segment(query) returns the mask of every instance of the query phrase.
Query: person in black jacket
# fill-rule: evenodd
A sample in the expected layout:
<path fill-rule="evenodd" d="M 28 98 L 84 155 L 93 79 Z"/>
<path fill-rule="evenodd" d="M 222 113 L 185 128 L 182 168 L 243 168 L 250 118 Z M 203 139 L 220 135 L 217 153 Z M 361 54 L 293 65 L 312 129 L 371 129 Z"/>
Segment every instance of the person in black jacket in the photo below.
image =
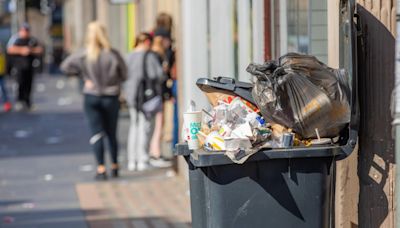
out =
<path fill-rule="evenodd" d="M 31 36 L 30 31 L 30 27 L 28 23 L 24 23 L 19 30 L 17 35 L 12 37 L 8 44 L 7 52 L 11 57 L 12 61 L 11 63 L 12 67 L 16 70 L 17 81 L 18 85 L 18 94 L 17 96 L 18 102 L 15 108 L 18 110 L 22 109 L 25 105 L 25 108 L 30 109 L 31 107 L 31 91 L 34 73 L 33 66 L 33 61 L 35 58 L 43 53 L 43 49 L 35 38 Z"/>

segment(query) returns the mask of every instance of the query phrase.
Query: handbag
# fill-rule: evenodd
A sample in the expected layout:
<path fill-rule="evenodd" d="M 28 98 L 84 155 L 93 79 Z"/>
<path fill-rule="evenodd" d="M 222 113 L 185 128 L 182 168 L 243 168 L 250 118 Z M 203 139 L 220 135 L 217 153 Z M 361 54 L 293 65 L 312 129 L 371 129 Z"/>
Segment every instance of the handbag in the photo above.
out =
<path fill-rule="evenodd" d="M 148 51 L 144 54 L 143 61 L 143 76 L 138 85 L 137 93 L 136 98 L 136 109 L 144 114 L 147 119 L 151 118 L 158 112 L 162 111 L 162 96 L 161 96 L 159 79 L 157 78 L 153 79 L 149 78 L 146 65 L 148 56 L 151 53 Z"/>

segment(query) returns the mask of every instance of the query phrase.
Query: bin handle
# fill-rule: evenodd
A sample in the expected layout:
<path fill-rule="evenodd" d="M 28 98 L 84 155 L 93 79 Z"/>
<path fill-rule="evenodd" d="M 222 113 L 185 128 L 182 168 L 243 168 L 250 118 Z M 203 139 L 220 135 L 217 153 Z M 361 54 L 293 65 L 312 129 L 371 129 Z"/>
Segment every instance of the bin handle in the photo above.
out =
<path fill-rule="evenodd" d="M 346 158 L 351 155 L 351 154 L 354 150 L 357 144 L 358 140 L 358 131 L 356 130 L 350 129 L 349 132 L 349 139 L 346 145 L 340 147 L 342 153 L 336 157 L 336 160 L 342 160 Z"/>
<path fill-rule="evenodd" d="M 217 82 L 225 84 L 235 84 L 235 79 L 227 77 L 222 76 L 218 76 L 216 79 Z"/>

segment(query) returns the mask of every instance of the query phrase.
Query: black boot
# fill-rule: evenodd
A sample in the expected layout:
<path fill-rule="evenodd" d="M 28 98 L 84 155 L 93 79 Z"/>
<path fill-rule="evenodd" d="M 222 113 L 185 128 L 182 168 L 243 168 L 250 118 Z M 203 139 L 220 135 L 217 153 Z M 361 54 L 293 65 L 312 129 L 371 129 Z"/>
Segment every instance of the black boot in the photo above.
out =
<path fill-rule="evenodd" d="M 112 169 L 112 177 L 115 178 L 119 177 L 119 170 L 117 167 L 116 169 Z"/>
<path fill-rule="evenodd" d="M 101 173 L 96 173 L 95 179 L 100 181 L 107 180 L 107 173 L 105 172 Z"/>

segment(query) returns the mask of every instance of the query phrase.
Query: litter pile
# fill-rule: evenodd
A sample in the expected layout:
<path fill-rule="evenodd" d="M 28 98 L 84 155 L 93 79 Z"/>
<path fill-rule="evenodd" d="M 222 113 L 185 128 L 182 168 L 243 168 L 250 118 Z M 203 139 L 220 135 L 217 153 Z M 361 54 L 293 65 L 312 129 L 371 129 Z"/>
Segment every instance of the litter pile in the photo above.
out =
<path fill-rule="evenodd" d="M 304 147 L 316 145 L 336 143 L 341 132 L 350 121 L 350 113 L 348 77 L 345 71 L 341 69 L 333 69 L 320 62 L 313 56 L 293 53 L 289 53 L 276 61 L 270 61 L 263 64 L 250 64 L 246 70 L 254 76 L 254 83 L 236 82 L 232 79 L 219 77 L 215 80 L 201 79 L 196 83 L 206 95 L 212 106 L 211 110 L 196 111 L 195 105 L 192 101 L 191 109 L 184 114 L 184 122 L 183 137 L 188 143 L 190 149 L 196 149 L 203 148 L 208 151 L 224 151 L 235 163 L 242 163 L 251 155 L 263 148 L 279 148 Z"/>

